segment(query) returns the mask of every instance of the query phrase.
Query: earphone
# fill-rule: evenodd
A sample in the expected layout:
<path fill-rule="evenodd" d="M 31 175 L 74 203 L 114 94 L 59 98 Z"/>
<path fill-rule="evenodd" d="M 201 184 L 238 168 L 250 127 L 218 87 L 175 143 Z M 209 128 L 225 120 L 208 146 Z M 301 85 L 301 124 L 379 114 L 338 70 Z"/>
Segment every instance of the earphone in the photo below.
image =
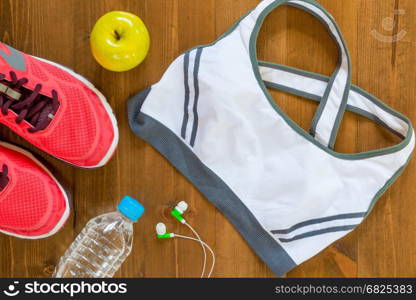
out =
<path fill-rule="evenodd" d="M 201 275 L 201 279 L 202 278 L 204 273 L 205 273 L 206 263 L 207 257 L 205 248 L 202 240 L 196 230 L 189 224 L 187 222 L 183 217 L 183 215 L 188 208 L 188 203 L 184 201 L 180 201 L 171 212 L 171 215 L 181 223 L 187 226 L 193 233 L 199 241 L 200 242 L 204 257 Z"/>
<path fill-rule="evenodd" d="M 176 219 L 183 224 L 187 223 L 186 222 L 186 221 L 182 216 L 184 212 L 188 209 L 188 204 L 184 201 L 180 201 L 176 206 L 171 212 L 171 215 Z"/>
<path fill-rule="evenodd" d="M 175 235 L 174 233 L 166 233 L 166 225 L 163 223 L 159 223 L 156 225 L 156 229 L 157 237 L 160 239 L 172 238 L 176 236 Z"/>
<path fill-rule="evenodd" d="M 202 245 L 208 249 L 209 250 L 213 260 L 211 266 L 210 270 L 207 276 L 209 279 L 214 269 L 214 268 L 216 260 L 215 254 L 210 246 L 203 241 L 199 240 L 199 239 L 181 235 L 173 233 L 167 233 L 166 230 L 166 225 L 163 223 L 159 223 L 156 225 L 156 229 L 157 237 L 161 239 L 172 238 L 179 238 L 191 240 L 202 243 Z M 201 277 L 202 279 L 204 272 L 203 274 L 202 272 Z"/>
<path fill-rule="evenodd" d="M 206 248 L 209 250 L 213 260 L 210 271 L 207 276 L 209 278 L 213 271 L 215 264 L 215 255 L 213 251 L 209 245 L 202 240 L 196 230 L 189 224 L 187 222 L 183 217 L 184 212 L 188 209 L 188 204 L 184 201 L 180 201 L 171 212 L 171 215 L 176 219 L 182 224 L 186 225 L 193 233 L 197 237 L 194 238 L 173 233 L 167 233 L 166 226 L 164 223 L 158 223 L 156 226 L 156 234 L 158 239 L 178 238 L 187 239 L 199 242 L 203 251 L 204 255 L 204 260 L 201 274 L 201 278 L 204 276 L 207 256 L 206 255 Z"/>

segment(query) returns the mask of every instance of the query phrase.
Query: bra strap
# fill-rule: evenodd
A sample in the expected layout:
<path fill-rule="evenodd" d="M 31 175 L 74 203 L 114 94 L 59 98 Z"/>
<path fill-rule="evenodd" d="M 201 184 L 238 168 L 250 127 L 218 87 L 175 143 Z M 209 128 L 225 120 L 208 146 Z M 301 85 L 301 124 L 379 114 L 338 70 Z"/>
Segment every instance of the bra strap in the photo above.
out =
<path fill-rule="evenodd" d="M 339 56 L 338 66 L 332 75 L 319 106 L 313 118 L 310 132 L 318 142 L 333 149 L 342 118 L 345 112 L 349 95 L 351 83 L 351 61 L 348 49 L 341 33 L 333 17 L 321 6 L 315 0 L 263 0 L 260 4 L 253 12 L 252 18 L 255 17 L 257 26 L 262 23 L 268 14 L 275 8 L 280 5 L 289 5 L 297 7 L 310 13 L 319 19 L 327 28 L 332 37 L 338 46 Z"/>

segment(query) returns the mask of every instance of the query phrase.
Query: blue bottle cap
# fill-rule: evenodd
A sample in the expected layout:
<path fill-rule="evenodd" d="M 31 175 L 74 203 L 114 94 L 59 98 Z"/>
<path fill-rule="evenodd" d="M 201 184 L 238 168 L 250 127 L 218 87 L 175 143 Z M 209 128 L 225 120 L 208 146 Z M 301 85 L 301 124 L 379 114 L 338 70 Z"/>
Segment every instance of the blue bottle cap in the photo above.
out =
<path fill-rule="evenodd" d="M 142 216 L 144 212 L 144 208 L 143 205 L 133 198 L 129 196 L 124 196 L 119 203 L 117 209 L 118 207 L 119 212 L 123 214 L 125 216 L 135 222 L 136 221 Z"/>

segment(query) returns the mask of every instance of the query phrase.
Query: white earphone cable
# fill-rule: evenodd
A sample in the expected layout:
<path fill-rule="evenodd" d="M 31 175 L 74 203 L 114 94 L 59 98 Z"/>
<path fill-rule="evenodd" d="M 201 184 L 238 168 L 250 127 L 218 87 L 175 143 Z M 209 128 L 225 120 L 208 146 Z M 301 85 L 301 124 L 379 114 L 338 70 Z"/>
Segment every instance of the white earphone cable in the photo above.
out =
<path fill-rule="evenodd" d="M 202 279 L 205 273 L 206 264 L 207 258 L 206 250 L 204 246 L 204 243 L 195 229 L 190 225 L 186 222 L 182 224 L 186 225 L 189 229 L 190 229 L 197 238 L 197 239 L 200 243 L 204 254 L 204 259 L 201 276 L 200 276 Z"/>
<path fill-rule="evenodd" d="M 213 260 L 211 266 L 210 270 L 207 276 L 207 278 L 210 278 L 214 269 L 216 261 L 216 259 L 215 254 L 210 246 L 206 243 L 205 242 L 195 238 L 181 235 L 175 234 L 175 237 L 191 240 L 202 243 L 204 247 L 205 247 L 209 250 Z"/>

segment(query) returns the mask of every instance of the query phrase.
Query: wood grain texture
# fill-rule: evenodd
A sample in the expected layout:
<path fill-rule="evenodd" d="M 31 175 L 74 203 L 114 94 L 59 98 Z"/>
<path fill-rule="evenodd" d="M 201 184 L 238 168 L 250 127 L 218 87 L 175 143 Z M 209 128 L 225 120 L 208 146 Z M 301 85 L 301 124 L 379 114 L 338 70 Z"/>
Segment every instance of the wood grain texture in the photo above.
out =
<path fill-rule="evenodd" d="M 22 51 L 66 65 L 89 79 L 106 95 L 118 118 L 120 130 L 120 143 L 117 153 L 107 166 L 96 170 L 82 170 L 71 167 L 44 154 L 5 128 L 0 129 L 1 139 L 20 145 L 39 155 L 63 183 L 73 199 L 73 212 L 68 223 L 58 234 L 45 240 L 27 241 L 0 235 L 0 277 L 49 277 L 59 258 L 88 220 L 97 215 L 114 209 L 120 197 L 128 194 L 141 200 L 146 208 L 146 214 L 136 226 L 133 252 L 117 274 L 120 277 L 195 277 L 199 275 L 202 256 L 198 243 L 177 240 L 159 241 L 154 236 L 154 225 L 160 221 L 165 222 L 171 231 L 186 234 L 190 233 L 168 215 L 170 210 L 179 200 L 189 201 L 190 209 L 187 218 L 214 249 L 217 255 L 216 277 L 273 277 L 272 273 L 252 251 L 230 223 L 179 173 L 149 145 L 134 136 L 128 127 L 126 115 L 126 98 L 158 80 L 174 58 L 189 48 L 212 41 L 226 30 L 240 17 L 257 4 L 257 0 L 0 0 L 0 28 L 1 40 Z M 342 30 L 350 51 L 353 63 L 353 82 L 381 99 L 386 103 L 414 120 L 416 113 L 416 55 L 416 2 L 412 0 L 318 0 L 334 16 Z M 415 166 L 412 162 L 404 173 L 379 201 L 371 214 L 358 229 L 289 273 L 288 277 L 416 276 L 416 203 Z M 337 62 L 337 50 L 322 24 L 310 15 L 295 8 L 283 7 L 269 14 L 261 31 L 258 43 L 259 58 L 327 75 L 331 74 Z M 88 35 L 99 16 L 111 10 L 125 10 L 136 14 L 144 20 L 151 34 L 152 44 L 148 58 L 141 66 L 129 72 L 115 73 L 104 70 L 94 60 L 90 52 Z M 337 151 L 350 153 L 379 148 L 397 143 L 397 139 L 387 131 L 360 117 L 347 113 L 342 124 L 336 147 Z M 307 129 L 317 106 L 309 101 L 279 92 L 271 91 L 279 106 L 303 128 Z M 374 36 L 375 31 L 387 38 L 401 34 L 398 41 L 384 42 Z M 385 30 L 386 17 L 396 22 L 393 30 Z M 394 14 L 401 9 L 404 14 Z"/>

